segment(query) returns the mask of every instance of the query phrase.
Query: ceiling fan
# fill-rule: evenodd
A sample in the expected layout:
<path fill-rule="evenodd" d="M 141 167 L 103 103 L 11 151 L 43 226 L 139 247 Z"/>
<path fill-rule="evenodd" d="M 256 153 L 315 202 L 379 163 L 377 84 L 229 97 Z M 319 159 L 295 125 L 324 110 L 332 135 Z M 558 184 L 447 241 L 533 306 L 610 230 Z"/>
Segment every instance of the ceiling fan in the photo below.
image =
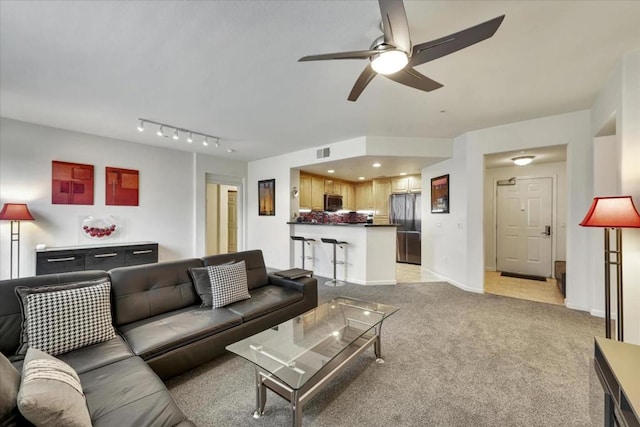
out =
<path fill-rule="evenodd" d="M 382 17 L 382 29 L 384 34 L 374 41 L 369 50 L 333 53 L 301 57 L 298 62 L 337 59 L 369 59 L 370 62 L 360 75 L 348 97 L 348 101 L 356 101 L 371 80 L 378 74 L 382 74 L 389 79 L 413 88 L 428 92 L 439 88 L 443 85 L 425 76 L 414 69 L 415 66 L 437 59 L 472 45 L 493 36 L 503 21 L 504 15 L 458 32 L 438 39 L 412 46 L 410 38 L 406 14 L 402 0 L 378 0 Z"/>

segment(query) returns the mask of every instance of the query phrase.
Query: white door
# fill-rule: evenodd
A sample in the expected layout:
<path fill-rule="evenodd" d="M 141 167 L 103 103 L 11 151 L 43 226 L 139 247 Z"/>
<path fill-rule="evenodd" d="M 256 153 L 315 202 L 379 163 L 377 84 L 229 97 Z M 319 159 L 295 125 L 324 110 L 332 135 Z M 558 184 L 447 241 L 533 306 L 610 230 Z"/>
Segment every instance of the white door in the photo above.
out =
<path fill-rule="evenodd" d="M 552 178 L 532 178 L 530 179 L 516 179 L 515 184 L 507 185 L 497 185 L 497 231 L 496 236 L 497 270 L 501 271 L 546 277 L 551 277 L 552 235 Z"/>

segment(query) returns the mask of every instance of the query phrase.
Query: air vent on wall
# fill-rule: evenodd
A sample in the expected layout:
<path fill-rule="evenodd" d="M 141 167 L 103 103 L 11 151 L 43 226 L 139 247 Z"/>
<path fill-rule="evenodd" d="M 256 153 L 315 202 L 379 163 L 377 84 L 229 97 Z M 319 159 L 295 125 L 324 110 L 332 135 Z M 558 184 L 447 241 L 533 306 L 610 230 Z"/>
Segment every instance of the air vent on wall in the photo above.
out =
<path fill-rule="evenodd" d="M 317 159 L 325 158 L 330 156 L 330 148 L 326 147 L 328 148 L 318 149 L 317 152 Z"/>

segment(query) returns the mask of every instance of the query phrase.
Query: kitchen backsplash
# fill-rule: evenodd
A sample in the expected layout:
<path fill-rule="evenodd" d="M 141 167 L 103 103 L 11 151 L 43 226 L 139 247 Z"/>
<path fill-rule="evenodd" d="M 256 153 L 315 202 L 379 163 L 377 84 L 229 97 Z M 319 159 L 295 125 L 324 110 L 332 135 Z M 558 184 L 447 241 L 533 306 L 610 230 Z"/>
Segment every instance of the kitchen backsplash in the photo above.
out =
<path fill-rule="evenodd" d="M 303 223 L 304 222 L 331 223 L 367 223 L 367 215 L 355 212 L 340 213 L 319 211 L 310 211 L 312 212 L 299 213 Z"/>

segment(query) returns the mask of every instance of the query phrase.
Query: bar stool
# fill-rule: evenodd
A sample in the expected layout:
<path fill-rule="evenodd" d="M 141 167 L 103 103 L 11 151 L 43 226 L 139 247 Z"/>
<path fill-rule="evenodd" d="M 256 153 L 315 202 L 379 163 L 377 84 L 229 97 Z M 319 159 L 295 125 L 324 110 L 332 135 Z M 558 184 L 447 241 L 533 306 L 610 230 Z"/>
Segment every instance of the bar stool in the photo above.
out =
<path fill-rule="evenodd" d="M 315 242 L 315 239 L 310 238 L 306 238 L 302 236 L 290 236 L 291 239 L 295 241 L 301 241 L 302 243 L 302 269 L 305 269 L 305 259 L 313 259 L 313 257 L 312 256 L 306 257 L 305 254 L 305 243 L 311 245 L 310 241 L 311 242 Z"/>
<path fill-rule="evenodd" d="M 345 264 L 345 261 L 338 261 L 336 255 L 336 246 L 340 246 L 343 250 L 345 245 L 349 243 L 344 241 L 339 241 L 335 239 L 327 238 L 321 238 L 323 243 L 328 243 L 333 245 L 333 260 L 331 261 L 333 264 L 333 279 L 326 282 L 325 281 L 325 285 L 330 286 L 336 287 L 345 285 L 345 281 L 338 281 L 336 275 L 336 268 L 337 264 Z"/>

